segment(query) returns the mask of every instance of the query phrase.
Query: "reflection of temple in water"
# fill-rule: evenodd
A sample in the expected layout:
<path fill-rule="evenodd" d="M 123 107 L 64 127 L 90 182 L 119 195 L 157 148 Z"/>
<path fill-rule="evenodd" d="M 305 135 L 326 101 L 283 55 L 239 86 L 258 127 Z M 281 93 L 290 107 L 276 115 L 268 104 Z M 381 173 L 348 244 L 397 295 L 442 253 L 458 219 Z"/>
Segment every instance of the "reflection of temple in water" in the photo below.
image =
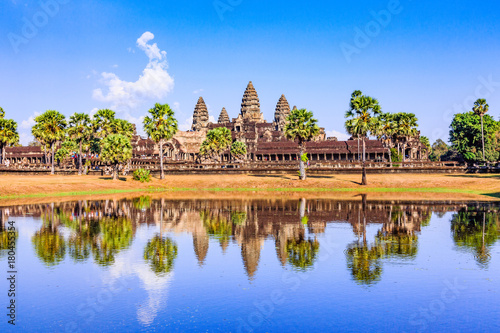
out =
<path fill-rule="evenodd" d="M 353 231 L 359 238 L 366 234 L 366 225 L 371 224 L 382 224 L 375 241 L 386 244 L 375 251 L 398 252 L 411 256 L 415 249 L 416 244 L 407 245 L 422 228 L 429 222 L 432 212 L 458 211 L 464 205 L 448 206 L 421 204 L 400 204 L 396 205 L 380 202 L 315 200 L 255 200 L 251 201 L 237 200 L 153 200 L 149 197 L 143 197 L 132 200 L 81 201 L 50 204 L 38 204 L 0 208 L 1 221 L 6 221 L 6 216 L 27 216 L 40 217 L 51 221 L 52 228 L 72 226 L 73 230 L 81 230 L 82 221 L 96 221 L 120 219 L 128 221 L 133 238 L 136 230 L 143 225 L 155 225 L 164 232 L 187 233 L 192 234 L 194 252 L 200 266 L 204 264 L 210 247 L 215 242 L 220 243 L 220 251 L 225 251 L 230 244 L 237 244 L 241 249 L 242 263 L 250 280 L 258 270 L 262 246 L 267 238 L 275 241 L 277 260 L 284 266 L 288 264 L 304 270 L 313 265 L 319 246 L 316 237 L 324 234 L 328 223 L 348 223 L 352 225 Z M 119 237 L 129 229 L 121 228 L 113 234 Z M 360 262 L 352 264 L 361 267 L 364 263 Z M 114 255 L 119 249 L 113 252 L 104 253 Z M 122 244 L 120 248 L 125 248 L 128 244 Z M 357 251 L 363 251 L 362 244 Z"/>

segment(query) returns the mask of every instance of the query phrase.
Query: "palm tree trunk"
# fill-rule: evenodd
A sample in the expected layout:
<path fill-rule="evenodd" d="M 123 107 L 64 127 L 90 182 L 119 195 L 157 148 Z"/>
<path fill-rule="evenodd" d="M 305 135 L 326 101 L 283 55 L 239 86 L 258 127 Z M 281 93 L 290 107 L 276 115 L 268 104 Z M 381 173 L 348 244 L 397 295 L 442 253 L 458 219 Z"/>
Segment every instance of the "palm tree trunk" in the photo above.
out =
<path fill-rule="evenodd" d="M 302 156 L 304 153 L 304 149 L 303 144 L 300 144 L 300 151 L 299 162 L 300 176 L 300 180 L 305 180 L 306 178 L 306 174 L 304 161 L 302 160 Z"/>
<path fill-rule="evenodd" d="M 362 171 L 362 185 L 367 185 L 366 172 L 366 157 L 365 138 L 363 138 L 363 154 Z"/>
<path fill-rule="evenodd" d="M 485 151 L 484 136 L 484 132 L 483 119 L 483 115 L 481 115 L 481 123 L 482 139 L 482 144 L 483 158 L 483 162 L 485 162 Z"/>
<path fill-rule="evenodd" d="M 118 178 L 118 164 L 115 164 L 113 170 L 113 180 L 117 180 Z"/>
<path fill-rule="evenodd" d="M 5 157 L 4 152 L 5 149 L 4 149 L 3 145 L 0 145 L 1 154 L 0 155 L 0 164 L 3 164 L 4 162 Z"/>
<path fill-rule="evenodd" d="M 82 140 L 80 140 L 79 147 L 79 160 L 78 175 L 82 175 Z"/>
<path fill-rule="evenodd" d="M 54 157 L 55 153 L 54 155 L 55 147 L 55 143 L 54 141 L 51 145 L 51 174 L 54 175 L 55 173 Z"/>
<path fill-rule="evenodd" d="M 160 179 L 164 179 L 163 159 L 163 140 L 161 139 L 159 143 L 160 147 Z"/>

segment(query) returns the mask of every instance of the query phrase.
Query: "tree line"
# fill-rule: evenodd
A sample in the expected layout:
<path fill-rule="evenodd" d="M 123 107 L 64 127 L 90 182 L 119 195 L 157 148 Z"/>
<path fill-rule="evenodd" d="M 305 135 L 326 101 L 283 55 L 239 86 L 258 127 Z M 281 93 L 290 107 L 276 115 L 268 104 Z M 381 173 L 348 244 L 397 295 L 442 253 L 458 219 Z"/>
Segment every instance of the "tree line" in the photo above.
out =
<path fill-rule="evenodd" d="M 498 162 L 500 155 L 500 122 L 487 114 L 489 107 L 485 99 L 478 99 L 475 103 L 472 111 L 455 115 L 450 126 L 450 146 L 439 139 L 431 146 L 428 138 L 421 136 L 418 130 L 418 120 L 414 113 L 384 113 L 377 99 L 366 95 L 357 90 L 352 93 L 348 110 L 345 115 L 347 119 L 344 126 L 353 139 L 362 141 L 363 151 L 362 157 L 363 165 L 362 183 L 366 185 L 366 156 L 365 139 L 371 136 L 381 140 L 390 151 L 391 162 L 406 161 L 406 146 L 416 139 L 430 152 L 430 159 L 434 161 L 445 160 L 456 160 L 468 162 L 483 161 Z M 55 161 L 65 159 L 74 152 L 78 152 L 78 175 L 88 172 L 89 160 L 83 165 L 82 156 L 98 156 L 100 160 L 113 166 L 113 179 L 117 178 L 120 165 L 126 164 L 132 157 L 131 139 L 134 133 L 134 125 L 125 120 L 116 118 L 116 113 L 108 109 L 102 109 L 92 116 L 84 113 L 75 113 L 68 119 L 58 111 L 49 110 L 36 117 L 32 132 L 37 144 L 42 147 L 46 161 L 50 161 L 52 174 L 55 174 Z M 288 117 L 284 132 L 285 137 L 297 143 L 300 153 L 299 163 L 300 179 L 306 179 L 305 166 L 308 159 L 305 149 L 305 143 L 314 139 L 319 133 L 319 128 L 312 112 L 305 109 L 294 109 Z M 159 144 L 161 180 L 164 178 L 163 157 L 163 145 L 178 132 L 178 124 L 174 112 L 169 105 L 156 103 L 142 122 L 147 136 Z M 225 127 L 218 127 L 209 131 L 199 150 L 198 157 L 222 162 L 222 154 L 228 149 L 232 158 L 238 161 L 246 158 L 247 150 L 245 143 L 233 139 L 230 130 Z M 5 147 L 19 145 L 19 135 L 16 122 L 11 119 L 5 119 L 5 111 L 0 106 L 0 164 L 5 162 Z"/>

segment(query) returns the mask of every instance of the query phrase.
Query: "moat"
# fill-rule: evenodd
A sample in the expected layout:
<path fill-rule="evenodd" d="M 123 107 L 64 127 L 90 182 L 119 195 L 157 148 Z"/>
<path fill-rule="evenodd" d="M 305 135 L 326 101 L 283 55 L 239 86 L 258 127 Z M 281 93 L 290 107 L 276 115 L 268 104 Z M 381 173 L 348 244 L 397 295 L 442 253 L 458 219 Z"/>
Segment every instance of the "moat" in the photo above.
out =
<path fill-rule="evenodd" d="M 210 331 L 255 332 L 278 331 L 420 332 L 429 331 L 496 332 L 500 330 L 499 280 L 500 266 L 500 203 L 468 203 L 440 204 L 425 202 L 407 202 L 393 203 L 366 200 L 364 196 L 354 197 L 352 201 L 314 200 L 171 200 L 143 196 L 129 200 L 79 201 L 0 207 L 0 265 L 5 275 L 8 270 L 8 226 L 15 226 L 16 269 L 16 327 L 11 327 L 4 318 L 0 325 L 1 331 L 74 332 L 101 331 Z M 8 281 L 2 277 L 2 308 L 8 304 Z"/>

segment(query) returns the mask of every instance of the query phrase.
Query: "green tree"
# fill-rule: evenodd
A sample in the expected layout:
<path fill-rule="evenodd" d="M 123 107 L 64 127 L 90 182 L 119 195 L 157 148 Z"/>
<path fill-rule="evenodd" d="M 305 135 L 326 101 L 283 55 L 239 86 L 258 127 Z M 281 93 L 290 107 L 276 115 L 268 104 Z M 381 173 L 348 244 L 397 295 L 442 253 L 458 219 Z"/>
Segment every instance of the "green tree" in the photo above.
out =
<path fill-rule="evenodd" d="M 482 152 L 483 162 L 486 160 L 485 155 L 484 131 L 483 118 L 483 116 L 487 113 L 489 109 L 489 105 L 487 104 L 486 99 L 478 99 L 474 104 L 473 111 L 475 114 L 480 116 L 481 120 L 481 127 L 482 147 Z"/>
<path fill-rule="evenodd" d="M 55 155 L 55 159 L 60 163 L 74 152 L 78 150 L 78 144 L 74 141 L 70 139 L 66 139 L 61 145 L 61 148 L 58 149 Z"/>
<path fill-rule="evenodd" d="M 240 160 L 246 159 L 245 158 L 247 154 L 247 148 L 246 144 L 240 141 L 236 141 L 231 145 L 231 149 L 230 151 L 232 156 L 237 159 Z"/>
<path fill-rule="evenodd" d="M 114 134 L 121 134 L 125 136 L 131 140 L 134 134 L 134 125 L 126 120 L 120 119 L 114 119 L 112 123 L 111 124 L 111 133 Z"/>
<path fill-rule="evenodd" d="M 484 133 L 485 153 L 485 160 L 493 162 L 499 159 L 498 133 L 500 130 L 500 122 L 494 120 L 490 115 L 483 115 L 483 126 L 481 126 L 481 119 L 473 111 L 455 115 L 450 126 L 450 141 L 452 144 L 452 148 L 456 150 L 466 161 L 471 162 L 480 159 L 482 147 L 482 133 Z"/>
<path fill-rule="evenodd" d="M 54 165 L 55 159 L 55 147 L 56 143 L 60 141 L 65 137 L 66 131 L 66 124 L 65 116 L 57 111 L 52 110 L 48 110 L 41 115 L 36 117 L 35 120 L 36 124 L 33 126 L 32 131 L 33 136 L 39 141 L 49 145 L 51 150 L 51 174 L 55 174 L 55 169 Z"/>
<path fill-rule="evenodd" d="M 113 181 L 118 179 L 119 166 L 127 163 L 132 157 L 132 146 L 129 138 L 121 134 L 111 134 L 102 140 L 101 149 L 101 154 L 100 156 L 102 161 L 111 163 L 113 166 Z"/>
<path fill-rule="evenodd" d="M 111 110 L 107 109 L 102 109 L 97 111 L 97 112 L 93 117 L 93 123 L 94 131 L 98 138 L 104 138 L 109 135 L 114 133 L 113 127 L 113 123 L 115 120 L 115 112 Z"/>
<path fill-rule="evenodd" d="M 4 118 L 5 116 L 5 112 L 1 106 L 0 108 L 0 119 Z"/>
<path fill-rule="evenodd" d="M 165 238 L 158 234 L 151 239 L 147 244 L 144 251 L 144 260 L 149 261 L 150 266 L 154 273 L 158 275 L 166 274 L 172 271 L 176 257 L 177 259 L 178 252 L 178 248 L 176 243 L 171 239 L 167 237 Z"/>
<path fill-rule="evenodd" d="M 13 146 L 19 142 L 19 135 L 17 131 L 17 123 L 13 120 L 7 119 L 3 119 L 5 114 L 2 108 L 0 115 L 0 149 L 1 153 L 0 158 L 0 164 L 4 163 L 5 155 L 5 148 L 9 146 Z"/>
<path fill-rule="evenodd" d="M 203 142 L 200 148 L 200 155 L 205 157 L 214 158 L 220 162 L 223 160 L 221 154 L 229 148 L 231 147 L 232 141 L 231 131 L 225 127 L 219 127 L 212 130 L 208 131 L 206 138 Z"/>
<path fill-rule="evenodd" d="M 437 139 L 432 145 L 430 159 L 432 161 L 441 161 L 443 156 L 447 154 L 450 149 L 450 148 L 443 140 L 439 139 Z"/>
<path fill-rule="evenodd" d="M 82 159 L 82 149 L 83 145 L 87 143 L 91 139 L 93 130 L 92 123 L 90 118 L 87 114 L 81 113 L 75 113 L 70 117 L 69 122 L 68 133 L 69 137 L 77 143 L 79 156 L 78 157 L 78 175 L 82 175 L 83 170 Z"/>
<path fill-rule="evenodd" d="M 302 109 L 294 109 L 287 118 L 284 130 L 285 137 L 297 143 L 299 148 L 300 154 L 299 161 L 300 177 L 301 181 L 306 179 L 306 175 L 305 164 L 302 157 L 305 153 L 305 143 L 315 138 L 319 133 L 319 128 L 317 124 L 317 120 L 313 117 L 313 112 Z"/>
<path fill-rule="evenodd" d="M 403 144 L 402 154 L 403 158 L 403 162 L 406 161 L 406 147 L 407 143 L 410 139 L 415 137 L 419 135 L 418 128 L 418 120 L 414 113 L 407 113 L 401 112 L 392 115 L 392 119 L 394 123 L 394 130 L 393 134 L 398 145 L 398 151 L 399 149 L 399 144 Z"/>
<path fill-rule="evenodd" d="M 163 155 L 163 144 L 174 136 L 178 130 L 178 123 L 174 116 L 174 112 L 167 103 L 163 105 L 156 103 L 154 108 L 152 108 L 148 111 L 150 115 L 145 117 L 143 122 L 145 131 L 151 139 L 158 143 L 159 143 L 160 163 L 160 170 L 161 174 L 160 178 L 164 180 Z"/>
<path fill-rule="evenodd" d="M 366 154 L 365 139 L 370 134 L 376 135 L 378 124 L 377 116 L 379 116 L 381 112 L 381 108 L 377 99 L 363 95 L 361 91 L 355 90 L 351 96 L 350 107 L 345 116 L 348 119 L 345 124 L 346 129 L 351 135 L 362 138 L 363 148 L 362 184 L 363 185 L 367 185 L 366 172 Z"/>

